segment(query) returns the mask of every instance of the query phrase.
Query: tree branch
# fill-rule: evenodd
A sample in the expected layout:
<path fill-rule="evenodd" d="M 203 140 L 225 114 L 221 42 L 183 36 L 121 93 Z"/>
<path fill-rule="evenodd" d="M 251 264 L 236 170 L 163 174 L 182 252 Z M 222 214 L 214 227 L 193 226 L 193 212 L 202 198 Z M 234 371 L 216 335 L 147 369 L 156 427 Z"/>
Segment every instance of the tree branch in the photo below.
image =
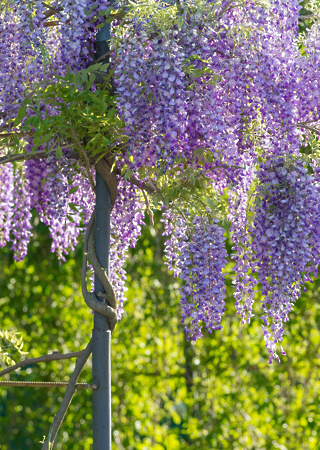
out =
<path fill-rule="evenodd" d="M 113 51 L 108 51 L 97 59 L 93 61 L 91 61 L 93 62 L 89 64 L 92 65 L 93 65 L 98 63 L 104 60 L 105 58 L 113 53 Z"/>
<path fill-rule="evenodd" d="M 297 123 L 298 126 L 312 123 L 318 123 L 320 119 L 318 118 L 319 119 L 310 120 L 312 119 L 300 122 Z"/>
<path fill-rule="evenodd" d="M 20 154 L 8 155 L 0 157 L 0 164 L 4 164 L 10 162 L 16 162 L 29 160 L 34 159 L 40 159 L 48 157 L 50 153 L 55 152 L 55 149 L 48 152 L 47 150 L 39 150 L 29 154 Z M 70 152 L 69 156 L 75 159 L 79 159 L 79 154 L 75 152 Z M 65 146 L 61 147 L 61 149 L 64 149 L 72 147 L 70 144 Z"/>
<path fill-rule="evenodd" d="M 0 158 L 0 164 L 4 164 L 10 162 L 14 162 L 25 161 L 31 159 L 40 159 L 48 157 L 51 152 L 56 150 L 49 152 L 45 150 L 38 150 L 33 153 L 27 154 L 18 154 L 2 156 Z M 128 177 L 127 181 L 150 194 L 153 194 L 157 192 L 157 188 L 148 183 L 144 182 L 133 176 L 129 178 Z M 79 159 L 79 154 L 75 152 L 71 152 L 69 156 L 75 159 Z M 122 176 L 121 169 L 119 168 L 115 171 L 117 175 Z M 65 146 L 61 147 L 63 149 L 72 147 L 72 145 L 70 144 Z"/>
<path fill-rule="evenodd" d="M 315 133 L 315 134 L 320 135 L 320 130 L 312 126 L 308 125 L 305 123 L 299 123 L 297 124 L 298 128 L 303 128 Z"/>
<path fill-rule="evenodd" d="M 88 307 L 106 317 L 109 323 L 109 328 L 112 333 L 117 323 L 117 301 L 114 290 L 109 280 L 106 270 L 102 268 L 96 254 L 94 238 L 94 232 L 95 212 L 93 212 L 88 224 L 85 237 L 82 269 L 81 284 L 83 297 Z M 95 293 L 87 291 L 86 276 L 88 257 L 89 257 L 94 270 L 95 274 L 101 283 L 106 293 L 98 293 L 99 297 L 105 298 L 103 302 L 98 300 Z"/>
<path fill-rule="evenodd" d="M 61 25 L 60 24 L 60 22 L 58 21 L 47 21 L 49 22 L 45 22 L 43 23 L 44 27 L 48 27 Z"/>
<path fill-rule="evenodd" d="M 317 18 L 317 15 L 309 14 L 311 15 L 299 15 L 298 20 L 309 19 Z"/>
<path fill-rule="evenodd" d="M 42 1 L 42 5 L 47 8 L 49 9 L 43 13 L 44 18 L 47 19 L 52 16 L 59 13 L 59 12 L 63 10 L 63 8 L 61 8 L 57 9 L 50 5 L 43 2 Z"/>
<path fill-rule="evenodd" d="M 149 216 L 151 226 L 154 226 L 153 214 L 150 208 L 150 206 L 148 198 L 145 192 L 146 191 L 142 189 L 142 192 L 145 200 L 146 206 L 147 211 Z"/>
<path fill-rule="evenodd" d="M 153 194 L 157 192 L 157 188 L 148 183 L 144 182 L 133 176 L 127 179 L 130 183 L 143 190 L 150 194 Z M 121 170 L 119 167 L 116 171 L 116 174 L 122 176 Z"/>
<path fill-rule="evenodd" d="M 84 160 L 84 161 L 86 168 L 89 181 L 93 190 L 94 193 L 95 191 L 95 184 L 92 172 L 91 173 L 90 162 L 88 158 L 74 129 L 74 128 L 71 127 L 70 129 L 72 135 L 81 154 Z"/>
<path fill-rule="evenodd" d="M 65 354 L 61 354 L 57 352 L 55 352 L 51 354 L 45 355 L 35 358 L 28 358 L 12 366 L 8 367 L 1 371 L 0 372 L 0 377 L 1 377 L 6 374 L 10 373 L 18 369 L 27 365 L 36 364 L 43 362 L 56 361 L 60 360 L 69 359 L 81 356 L 84 352 L 85 350 Z"/>
<path fill-rule="evenodd" d="M 11 136 L 26 137 L 31 137 L 35 135 L 35 132 L 11 132 L 9 133 L 0 133 L 0 138 L 13 137 Z"/>
<path fill-rule="evenodd" d="M 54 442 L 60 427 L 64 419 L 67 410 L 72 400 L 74 394 L 76 390 L 76 384 L 82 370 L 90 355 L 92 351 L 92 341 L 91 339 L 87 346 L 81 353 L 83 353 L 79 357 L 76 362 L 76 366 L 74 371 L 70 378 L 65 394 L 59 409 L 55 417 L 54 418 L 50 428 L 49 433 L 42 446 L 41 450 L 49 450 L 53 448 Z"/>

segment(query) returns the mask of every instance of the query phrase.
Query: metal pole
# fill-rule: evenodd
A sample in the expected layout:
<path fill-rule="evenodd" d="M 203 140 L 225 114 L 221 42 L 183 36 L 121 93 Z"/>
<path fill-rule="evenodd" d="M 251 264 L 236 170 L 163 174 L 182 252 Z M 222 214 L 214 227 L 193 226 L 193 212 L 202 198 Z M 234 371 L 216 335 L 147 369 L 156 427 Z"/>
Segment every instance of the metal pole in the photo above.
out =
<path fill-rule="evenodd" d="M 110 355 L 111 345 L 111 334 L 107 319 L 103 316 L 95 312 L 94 315 L 94 325 L 92 333 L 92 383 L 99 386 L 93 393 L 93 450 L 111 450 L 112 443 L 111 434 L 111 359 Z M 111 206 L 110 194 L 108 186 L 100 175 L 96 173 L 95 245 L 98 259 L 102 267 L 106 268 L 109 275 L 110 221 Z M 110 27 L 107 23 L 96 36 L 96 59 L 108 52 L 108 42 L 110 38 Z M 95 276 L 95 294 L 104 290 L 99 280 Z"/>

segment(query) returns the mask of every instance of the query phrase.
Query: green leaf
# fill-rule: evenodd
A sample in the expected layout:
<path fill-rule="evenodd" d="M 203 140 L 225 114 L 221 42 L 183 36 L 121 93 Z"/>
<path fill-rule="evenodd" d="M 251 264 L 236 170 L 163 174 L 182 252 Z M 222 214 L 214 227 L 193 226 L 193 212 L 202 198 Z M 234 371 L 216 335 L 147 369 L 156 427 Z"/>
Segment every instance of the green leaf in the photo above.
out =
<path fill-rule="evenodd" d="M 104 72 L 108 70 L 110 66 L 110 64 L 108 63 L 104 63 L 106 64 L 101 65 L 100 70 L 102 72 Z"/>
<path fill-rule="evenodd" d="M 16 145 L 18 146 L 19 144 L 19 140 L 18 136 L 14 134 L 14 135 L 11 136 L 11 138 Z"/>
<path fill-rule="evenodd" d="M 105 12 L 105 17 L 108 17 L 111 13 L 113 10 L 113 6 L 110 6 Z"/>
<path fill-rule="evenodd" d="M 69 205 L 68 205 L 70 209 L 76 212 L 78 212 L 78 207 L 77 205 L 73 203 L 69 203 Z"/>
<path fill-rule="evenodd" d="M 69 192 L 69 194 L 73 194 L 74 193 L 78 190 L 80 186 L 75 186 L 71 188 Z"/>
<path fill-rule="evenodd" d="M 108 111 L 107 116 L 109 118 L 111 118 L 115 116 L 116 112 L 115 108 L 112 108 Z"/>
<path fill-rule="evenodd" d="M 90 70 L 90 72 L 97 71 L 101 69 L 102 63 L 96 63 L 98 64 L 91 65 L 89 66 Z"/>
<path fill-rule="evenodd" d="M 16 117 L 14 121 L 14 126 L 18 126 L 21 122 L 24 117 L 25 117 L 26 113 L 27 106 L 24 106 L 20 108 Z"/>
<path fill-rule="evenodd" d="M 152 100 L 153 94 L 151 91 L 147 96 L 147 100 L 150 106 L 152 104 Z"/>
<path fill-rule="evenodd" d="M 56 156 L 58 160 L 60 160 L 62 156 L 62 150 L 60 146 L 60 144 L 56 149 Z"/>

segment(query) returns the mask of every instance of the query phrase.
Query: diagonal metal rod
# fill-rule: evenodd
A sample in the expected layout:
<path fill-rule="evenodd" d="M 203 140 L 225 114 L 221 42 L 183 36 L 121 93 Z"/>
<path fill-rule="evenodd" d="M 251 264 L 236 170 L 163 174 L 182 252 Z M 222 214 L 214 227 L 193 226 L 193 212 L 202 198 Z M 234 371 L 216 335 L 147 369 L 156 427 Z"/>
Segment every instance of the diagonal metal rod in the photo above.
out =
<path fill-rule="evenodd" d="M 99 385 L 99 389 L 93 390 L 93 450 L 111 450 L 111 359 L 110 355 L 111 345 L 111 333 L 107 319 L 103 316 L 95 312 L 94 315 L 94 327 L 92 333 L 92 378 L 93 384 Z M 111 205 L 110 192 L 108 186 L 100 175 L 96 172 L 95 244 L 97 256 L 100 264 L 109 273 L 110 224 Z M 96 40 L 96 58 L 98 59 L 109 52 L 110 29 L 110 25 L 106 24 L 97 35 Z M 104 292 L 103 286 L 95 276 L 95 293 Z M 103 62 L 108 62 L 107 57 Z"/>

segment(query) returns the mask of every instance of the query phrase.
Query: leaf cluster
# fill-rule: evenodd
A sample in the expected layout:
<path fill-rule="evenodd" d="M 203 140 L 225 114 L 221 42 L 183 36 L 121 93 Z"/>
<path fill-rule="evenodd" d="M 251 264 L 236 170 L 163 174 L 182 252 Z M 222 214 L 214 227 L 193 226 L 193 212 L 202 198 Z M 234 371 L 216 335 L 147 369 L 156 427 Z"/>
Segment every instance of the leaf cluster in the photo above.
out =
<path fill-rule="evenodd" d="M 117 150 L 124 139 L 122 133 L 123 123 L 117 113 L 115 104 L 116 100 L 110 80 L 111 76 L 106 74 L 109 64 L 98 63 L 76 73 L 68 73 L 63 77 L 58 75 L 51 83 L 35 86 L 34 93 L 30 98 L 26 98 L 13 124 L 18 130 L 26 135 L 33 134 L 33 152 L 40 148 L 45 147 L 49 153 L 54 148 L 59 159 L 62 155 L 61 147 L 69 147 L 80 153 L 82 146 L 89 158 L 102 157 L 108 152 Z M 103 86 L 95 84 L 97 74 L 105 74 L 105 82 Z M 17 136 L 12 137 L 17 143 Z"/>
<path fill-rule="evenodd" d="M 27 353 L 22 351 L 23 345 L 23 338 L 21 334 L 15 331 L 0 330 L 0 362 L 3 362 L 8 365 L 12 365 L 16 363 L 16 358 Z"/>

